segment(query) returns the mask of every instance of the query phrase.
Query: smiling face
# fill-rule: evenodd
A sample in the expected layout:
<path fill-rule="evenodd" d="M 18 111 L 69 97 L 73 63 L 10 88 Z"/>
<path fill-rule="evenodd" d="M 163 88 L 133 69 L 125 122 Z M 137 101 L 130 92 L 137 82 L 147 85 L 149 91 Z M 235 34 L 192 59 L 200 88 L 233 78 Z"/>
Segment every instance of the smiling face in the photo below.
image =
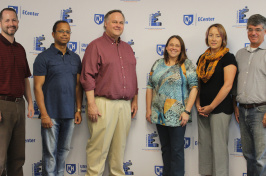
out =
<path fill-rule="evenodd" d="M 52 34 L 54 39 L 55 45 L 66 46 L 70 39 L 70 31 L 71 33 L 70 27 L 68 23 L 58 23 L 56 27 L 56 32 L 53 32 Z"/>
<path fill-rule="evenodd" d="M 2 14 L 2 18 L 0 22 L 1 30 L 2 30 L 1 33 L 3 36 L 12 36 L 12 38 L 18 29 L 18 25 L 19 21 L 18 22 L 17 16 L 15 12 L 8 10 L 4 10 Z"/>
<path fill-rule="evenodd" d="M 218 27 L 211 27 L 208 34 L 208 44 L 211 49 L 211 52 L 214 53 L 218 52 L 222 45 L 222 37 L 219 32 L 217 28 Z"/>
<path fill-rule="evenodd" d="M 172 38 L 169 42 L 167 46 L 166 45 L 166 50 L 168 54 L 169 59 L 177 59 L 181 52 L 181 46 L 180 41 L 176 38 Z"/>
<path fill-rule="evenodd" d="M 264 26 L 260 24 L 260 25 L 255 26 L 251 25 L 249 25 L 247 29 L 248 33 L 248 37 L 250 41 L 250 46 L 254 48 L 256 48 L 260 46 L 260 45 L 264 40 L 264 38 L 266 31 L 263 27 Z"/>
<path fill-rule="evenodd" d="M 113 12 L 115 13 L 110 14 L 108 18 L 104 23 L 106 31 L 106 34 L 112 38 L 116 40 L 122 35 L 124 28 L 124 18 L 122 14 L 118 12 Z"/>

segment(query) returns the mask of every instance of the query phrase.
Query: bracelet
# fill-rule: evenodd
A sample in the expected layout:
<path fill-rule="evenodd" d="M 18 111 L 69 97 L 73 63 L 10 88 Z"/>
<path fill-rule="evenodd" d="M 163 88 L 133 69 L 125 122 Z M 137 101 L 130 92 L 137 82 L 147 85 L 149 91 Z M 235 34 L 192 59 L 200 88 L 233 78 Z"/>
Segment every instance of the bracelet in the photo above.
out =
<path fill-rule="evenodd" d="M 192 113 L 186 110 L 184 110 L 185 113 L 189 115 Z"/>
<path fill-rule="evenodd" d="M 76 111 L 77 112 L 81 112 L 81 109 L 78 108 Z"/>

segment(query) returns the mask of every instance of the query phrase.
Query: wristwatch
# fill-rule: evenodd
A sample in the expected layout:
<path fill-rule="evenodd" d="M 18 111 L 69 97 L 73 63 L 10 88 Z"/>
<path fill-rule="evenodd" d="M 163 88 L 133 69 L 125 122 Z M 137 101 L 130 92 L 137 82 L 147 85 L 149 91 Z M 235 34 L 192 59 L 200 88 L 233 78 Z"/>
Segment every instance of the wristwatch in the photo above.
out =
<path fill-rule="evenodd" d="M 189 115 L 192 113 L 186 110 L 184 110 L 185 113 Z"/>

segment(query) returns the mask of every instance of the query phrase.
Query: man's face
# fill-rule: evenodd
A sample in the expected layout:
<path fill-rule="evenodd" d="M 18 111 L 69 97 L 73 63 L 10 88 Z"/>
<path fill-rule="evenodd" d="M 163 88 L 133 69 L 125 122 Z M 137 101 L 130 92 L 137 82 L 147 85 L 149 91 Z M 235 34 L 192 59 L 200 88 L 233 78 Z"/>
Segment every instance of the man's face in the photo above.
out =
<path fill-rule="evenodd" d="M 124 28 L 124 19 L 122 14 L 118 12 L 113 12 L 115 13 L 110 14 L 108 18 L 104 24 L 105 26 L 107 35 L 116 40 L 120 37 L 123 32 Z"/>
<path fill-rule="evenodd" d="M 2 31 L 1 30 L 2 35 L 14 36 L 14 35 L 18 29 L 18 25 L 19 21 L 18 20 L 15 12 L 9 10 L 5 10 L 4 12 L 3 10 L 2 16 L 2 20 L 0 22 L 1 29 Z"/>
<path fill-rule="evenodd" d="M 56 32 L 53 32 L 52 35 L 53 35 L 55 44 L 63 46 L 66 46 L 70 39 L 70 34 L 71 32 L 70 27 L 68 23 L 59 23 L 56 28 Z"/>
<path fill-rule="evenodd" d="M 263 30 L 263 24 L 262 26 L 261 24 L 256 26 L 250 25 L 249 25 L 247 29 L 248 33 L 248 37 L 250 41 L 251 44 L 250 45 L 251 47 L 256 48 L 260 46 L 260 45 L 264 40 L 264 38 L 266 31 L 264 28 Z"/>

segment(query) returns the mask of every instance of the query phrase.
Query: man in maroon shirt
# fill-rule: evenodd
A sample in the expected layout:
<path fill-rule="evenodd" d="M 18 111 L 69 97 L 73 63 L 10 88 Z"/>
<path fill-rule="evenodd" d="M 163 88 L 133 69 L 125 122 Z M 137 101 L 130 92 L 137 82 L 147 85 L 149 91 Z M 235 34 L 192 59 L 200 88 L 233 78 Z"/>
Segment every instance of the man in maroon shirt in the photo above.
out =
<path fill-rule="evenodd" d="M 105 31 L 102 37 L 98 38 L 90 43 L 87 48 L 82 63 L 81 83 L 86 92 L 88 109 L 87 110 L 89 120 L 88 125 L 90 133 L 90 138 L 87 145 L 87 171 L 86 176 L 101 176 L 103 173 L 106 159 L 108 154 L 109 167 L 110 165 L 109 175 L 125 175 L 123 168 L 123 161 L 126 142 L 131 122 L 131 117 L 133 118 L 136 114 L 138 108 L 137 103 L 137 95 L 138 91 L 137 87 L 136 62 L 132 48 L 126 43 L 119 39 L 123 31 L 125 19 L 123 13 L 119 10 L 112 10 L 107 13 L 104 18 L 104 25 Z"/>
<path fill-rule="evenodd" d="M 10 176 L 23 176 L 22 166 L 24 165 L 25 157 L 25 102 L 22 95 L 24 95 L 28 103 L 28 117 L 33 117 L 34 113 L 31 94 L 30 83 L 28 77 L 31 76 L 24 48 L 20 44 L 15 41 L 14 35 L 18 28 L 18 18 L 15 10 L 11 8 L 5 8 L 0 13 L 0 25 L 1 29 L 0 40 L 0 141 L 0 175 L 3 176 L 7 175 Z"/>

